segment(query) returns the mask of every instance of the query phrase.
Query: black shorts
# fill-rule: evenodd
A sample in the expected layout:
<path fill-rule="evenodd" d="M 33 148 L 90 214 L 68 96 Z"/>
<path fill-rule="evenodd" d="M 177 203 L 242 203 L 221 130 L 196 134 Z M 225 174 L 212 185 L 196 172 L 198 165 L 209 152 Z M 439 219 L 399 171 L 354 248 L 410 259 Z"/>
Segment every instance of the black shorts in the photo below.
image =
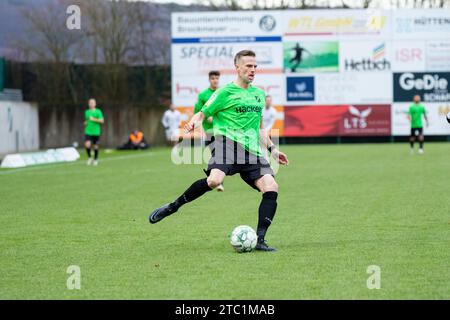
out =
<path fill-rule="evenodd" d="M 423 134 L 423 127 L 419 127 L 421 128 L 411 128 L 411 134 L 409 135 L 414 136 L 419 136 Z"/>
<path fill-rule="evenodd" d="M 89 135 L 85 135 L 85 141 L 90 141 L 92 144 L 97 145 L 99 144 L 100 136 Z"/>
<path fill-rule="evenodd" d="M 213 148 L 214 146 L 213 141 L 214 143 L 215 137 L 212 135 L 206 134 L 205 145 L 206 146 L 208 146 L 211 150 L 215 149 Z"/>
<path fill-rule="evenodd" d="M 218 169 L 225 173 L 228 177 L 229 176 L 239 173 L 241 178 L 254 189 L 259 190 L 255 185 L 255 181 L 266 174 L 275 175 L 268 161 L 263 157 L 257 156 L 245 150 L 242 145 L 223 136 L 217 136 L 212 144 L 214 145 L 212 155 L 212 156 L 205 171 L 208 177 L 212 169 Z"/>

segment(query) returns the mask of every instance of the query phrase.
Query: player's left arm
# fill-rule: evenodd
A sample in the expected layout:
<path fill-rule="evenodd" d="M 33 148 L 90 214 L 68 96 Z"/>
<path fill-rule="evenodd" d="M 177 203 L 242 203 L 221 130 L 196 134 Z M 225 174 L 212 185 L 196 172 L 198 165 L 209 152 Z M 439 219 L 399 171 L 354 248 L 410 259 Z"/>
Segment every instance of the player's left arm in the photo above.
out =
<path fill-rule="evenodd" d="M 429 123 L 426 111 L 425 109 L 423 113 L 425 121 L 427 128 L 429 125 Z"/>
<path fill-rule="evenodd" d="M 284 165 L 288 165 L 289 161 L 287 155 L 280 151 L 271 140 L 269 134 L 269 132 L 264 129 L 262 120 L 261 118 L 259 134 L 260 138 L 260 143 L 263 148 L 267 148 L 271 154 L 274 159 L 279 163 Z"/>
<path fill-rule="evenodd" d="M 92 122 L 96 122 L 102 124 L 104 123 L 104 119 L 102 118 L 96 118 L 91 116 L 90 119 Z"/>
<path fill-rule="evenodd" d="M 102 124 L 104 124 L 104 120 L 102 112 L 99 113 L 99 118 L 96 118 L 92 116 L 90 118 L 91 121 L 96 122 Z"/>

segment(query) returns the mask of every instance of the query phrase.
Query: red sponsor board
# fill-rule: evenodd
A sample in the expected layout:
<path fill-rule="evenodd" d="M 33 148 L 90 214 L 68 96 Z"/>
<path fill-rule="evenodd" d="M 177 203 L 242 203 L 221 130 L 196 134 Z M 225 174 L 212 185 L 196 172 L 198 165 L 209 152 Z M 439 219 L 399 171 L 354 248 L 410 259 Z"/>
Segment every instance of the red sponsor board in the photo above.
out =
<path fill-rule="evenodd" d="M 336 105 L 285 107 L 285 123 L 284 136 L 312 137 L 329 136 L 387 136 L 391 135 L 391 118 L 390 105 L 370 105 Z"/>

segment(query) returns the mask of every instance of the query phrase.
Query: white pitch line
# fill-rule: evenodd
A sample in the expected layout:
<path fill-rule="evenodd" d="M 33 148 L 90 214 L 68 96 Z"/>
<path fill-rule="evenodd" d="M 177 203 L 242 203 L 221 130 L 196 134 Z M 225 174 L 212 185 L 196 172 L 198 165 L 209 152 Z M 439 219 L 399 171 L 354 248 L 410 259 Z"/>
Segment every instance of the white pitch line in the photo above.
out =
<path fill-rule="evenodd" d="M 29 167 L 21 168 L 14 169 L 2 172 L 0 170 L 0 175 L 4 175 L 9 174 L 25 172 L 37 170 L 54 169 L 55 167 L 68 166 L 86 164 L 85 160 L 78 160 L 75 162 L 65 163 L 45 164 L 44 166 L 40 166 L 38 165 Z M 154 155 L 154 153 L 148 152 L 141 154 L 134 154 L 113 157 L 109 157 L 101 160 L 102 163 L 114 160 L 120 160 L 124 159 L 137 158 Z"/>

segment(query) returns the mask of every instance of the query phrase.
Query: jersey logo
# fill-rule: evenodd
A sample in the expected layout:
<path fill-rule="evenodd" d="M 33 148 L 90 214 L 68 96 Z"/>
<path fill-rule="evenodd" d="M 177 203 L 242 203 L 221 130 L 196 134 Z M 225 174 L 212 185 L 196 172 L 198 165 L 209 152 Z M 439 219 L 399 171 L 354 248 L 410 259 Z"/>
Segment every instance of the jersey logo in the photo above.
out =
<path fill-rule="evenodd" d="M 257 106 L 240 106 L 240 107 L 235 107 L 236 113 L 243 113 L 252 112 L 261 113 L 262 109 L 261 107 Z"/>
<path fill-rule="evenodd" d="M 261 97 L 259 96 L 255 96 L 255 100 L 260 103 L 261 101 Z"/>

